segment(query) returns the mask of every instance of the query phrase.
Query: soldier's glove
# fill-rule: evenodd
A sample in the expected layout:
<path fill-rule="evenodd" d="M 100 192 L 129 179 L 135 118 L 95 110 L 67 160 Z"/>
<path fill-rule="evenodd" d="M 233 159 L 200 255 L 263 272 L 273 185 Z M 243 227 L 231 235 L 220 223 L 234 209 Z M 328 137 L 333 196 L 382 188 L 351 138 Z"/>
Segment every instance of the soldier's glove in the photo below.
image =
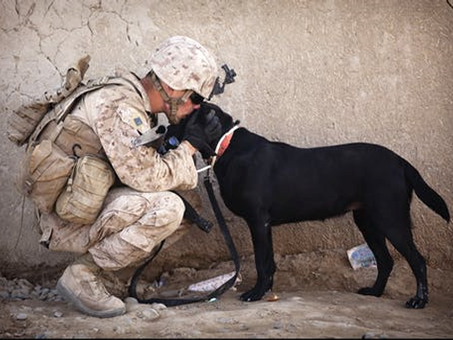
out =
<path fill-rule="evenodd" d="M 201 109 L 199 109 L 192 113 L 187 122 L 182 140 L 187 140 L 195 148 L 199 151 L 204 159 L 208 158 L 215 155 L 213 148 L 215 148 L 215 144 L 222 135 L 222 129 L 219 118 L 215 115 L 215 111 L 211 110 L 207 113 Z"/>

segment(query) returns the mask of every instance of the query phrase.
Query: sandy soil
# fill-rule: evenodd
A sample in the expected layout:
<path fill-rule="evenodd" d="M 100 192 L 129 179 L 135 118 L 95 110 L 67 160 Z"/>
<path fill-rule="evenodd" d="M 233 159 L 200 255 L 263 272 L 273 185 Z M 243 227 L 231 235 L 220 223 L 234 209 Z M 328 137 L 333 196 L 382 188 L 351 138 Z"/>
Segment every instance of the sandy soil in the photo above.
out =
<path fill-rule="evenodd" d="M 128 302 L 128 311 L 125 315 L 108 319 L 99 319 L 80 314 L 68 302 L 45 302 L 37 300 L 2 301 L 0 314 L 0 337 L 5 338 L 453 338 L 453 292 L 452 288 L 453 274 L 429 267 L 430 301 L 425 309 L 409 310 L 404 307 L 405 301 L 415 293 L 415 282 L 406 264 L 398 260 L 384 295 L 380 298 L 361 296 L 354 292 L 360 287 L 373 283 L 377 270 L 372 268 L 353 270 L 344 259 L 333 252 L 319 252 L 282 257 L 277 255 L 277 271 L 273 293 L 277 294 L 278 301 L 268 301 L 269 294 L 262 301 L 247 303 L 239 300 L 240 293 L 251 287 L 254 282 L 253 258 L 242 259 L 241 282 L 215 301 L 202 302 L 167 308 L 162 305 L 136 304 Z M 232 271 L 233 263 L 220 263 L 207 270 L 197 270 L 189 268 L 180 268 L 164 275 L 152 283 L 141 280 L 138 288 L 139 292 L 150 290 L 168 297 L 186 294 L 188 285 Z M 119 280 L 105 280 L 108 289 L 125 298 L 125 288 Z"/>

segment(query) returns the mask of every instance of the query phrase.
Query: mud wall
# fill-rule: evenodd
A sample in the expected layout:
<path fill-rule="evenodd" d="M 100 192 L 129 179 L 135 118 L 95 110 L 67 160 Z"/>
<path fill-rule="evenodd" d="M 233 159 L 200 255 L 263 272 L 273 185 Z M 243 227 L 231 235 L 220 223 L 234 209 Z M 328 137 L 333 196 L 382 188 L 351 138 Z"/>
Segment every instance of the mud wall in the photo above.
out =
<path fill-rule="evenodd" d="M 2 72 L 0 98 L 1 155 L 0 172 L 1 193 L 0 222 L 0 271 L 9 273 L 44 266 L 62 266 L 71 258 L 71 254 L 53 253 L 38 245 L 39 236 L 35 227 L 32 205 L 22 199 L 14 187 L 14 177 L 20 167 L 19 161 L 24 151 L 8 141 L 6 133 L 7 115 L 18 105 L 59 85 L 67 67 L 84 54 L 91 55 L 91 65 L 85 77 L 91 78 L 113 73 L 116 68 L 126 68 L 142 76 L 147 72 L 145 63 L 153 47 L 162 40 L 173 35 L 188 35 L 198 40 L 217 54 L 220 63 L 227 62 L 238 74 L 236 82 L 214 101 L 240 121 L 243 126 L 268 138 L 304 147 L 310 147 L 359 141 L 374 142 L 387 146 L 409 160 L 453 208 L 453 133 L 453 65 L 453 8 L 444 0 L 333 1 L 329 0 L 273 1 L 254 0 L 206 1 L 197 0 L 167 1 L 103 1 L 99 0 L 57 1 L 5 0 L 0 3 L 0 64 Z M 301 223 L 274 228 L 275 251 L 282 255 L 324 249 L 347 249 L 363 242 L 350 216 L 322 222 Z M 453 229 L 414 197 L 413 216 L 415 240 L 431 266 L 453 270 Z M 221 234 L 217 229 L 208 235 L 195 230 L 178 241 L 160 260 L 168 266 L 200 266 L 230 258 Z M 249 234 L 244 223 L 224 210 L 240 255 L 250 255 L 252 250 Z M 213 218 L 201 181 L 199 191 L 205 201 L 204 214 Z"/>

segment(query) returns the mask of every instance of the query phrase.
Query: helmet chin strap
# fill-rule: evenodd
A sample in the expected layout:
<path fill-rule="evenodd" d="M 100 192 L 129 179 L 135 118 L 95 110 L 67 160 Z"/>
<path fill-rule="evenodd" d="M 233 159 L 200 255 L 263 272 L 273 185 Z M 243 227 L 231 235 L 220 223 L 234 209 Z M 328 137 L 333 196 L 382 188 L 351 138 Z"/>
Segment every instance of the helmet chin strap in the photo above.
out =
<path fill-rule="evenodd" d="M 161 83 L 157 77 L 154 72 L 151 72 L 151 79 L 154 85 L 162 97 L 164 101 L 169 105 L 170 109 L 170 115 L 168 118 L 170 122 L 174 124 L 178 123 L 177 114 L 178 109 L 180 105 L 184 104 L 189 98 L 193 91 L 187 90 L 181 98 L 173 98 L 168 95 L 163 88 Z"/>
<path fill-rule="evenodd" d="M 165 101 L 169 104 L 170 110 L 170 115 L 168 118 L 171 124 L 178 124 L 177 113 L 180 104 L 179 104 L 177 99 L 171 98 L 170 101 Z"/>

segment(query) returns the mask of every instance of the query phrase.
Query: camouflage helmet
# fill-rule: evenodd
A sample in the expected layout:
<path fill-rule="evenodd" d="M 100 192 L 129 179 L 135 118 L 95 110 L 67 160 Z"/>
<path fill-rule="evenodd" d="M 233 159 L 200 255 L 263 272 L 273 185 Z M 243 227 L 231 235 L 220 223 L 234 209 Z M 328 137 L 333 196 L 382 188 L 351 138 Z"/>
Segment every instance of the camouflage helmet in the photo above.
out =
<path fill-rule="evenodd" d="M 149 65 L 156 75 L 163 81 L 175 90 L 190 90 L 195 92 L 209 100 L 218 75 L 218 68 L 214 56 L 198 42 L 190 38 L 183 36 L 173 36 L 160 44 L 153 52 L 149 61 Z"/>

